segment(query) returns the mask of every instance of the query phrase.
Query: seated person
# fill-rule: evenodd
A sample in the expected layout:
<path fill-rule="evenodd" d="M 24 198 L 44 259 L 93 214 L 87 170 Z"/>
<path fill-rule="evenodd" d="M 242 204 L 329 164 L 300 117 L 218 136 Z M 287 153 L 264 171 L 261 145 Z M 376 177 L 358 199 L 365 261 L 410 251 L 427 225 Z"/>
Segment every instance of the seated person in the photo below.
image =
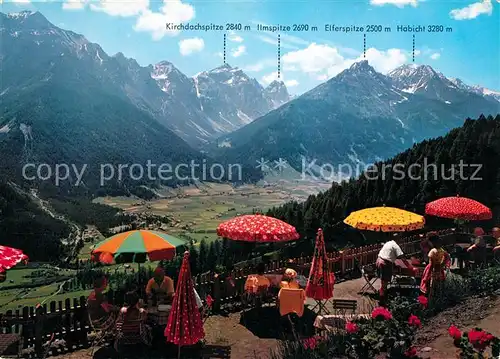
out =
<path fill-rule="evenodd" d="M 126 302 L 120 310 L 116 325 L 117 338 L 115 344 L 115 348 L 118 352 L 121 346 L 121 345 L 136 344 L 141 344 L 150 345 L 152 341 L 152 335 L 151 328 L 146 324 L 147 316 L 147 311 L 139 306 L 140 299 L 138 295 L 135 291 L 126 293 L 125 300 Z"/>
<path fill-rule="evenodd" d="M 106 277 L 102 276 L 94 280 L 94 288 L 87 300 L 88 313 L 94 327 L 101 329 L 109 328 L 115 324 L 117 308 L 109 303 L 104 293 L 108 285 Z"/>
<path fill-rule="evenodd" d="M 500 228 L 496 227 L 492 229 L 492 235 L 496 240 L 497 242 L 493 250 L 496 251 L 500 251 Z"/>
<path fill-rule="evenodd" d="M 169 277 L 165 275 L 163 268 L 157 267 L 154 272 L 153 278 L 148 281 L 146 288 L 146 293 L 149 299 L 153 301 L 156 305 L 164 303 L 170 304 L 172 301 L 175 292 L 174 287 L 174 281 Z"/>
<path fill-rule="evenodd" d="M 474 236 L 470 240 L 474 243 L 466 250 L 469 252 L 473 251 L 476 248 L 482 248 L 486 247 L 486 242 L 483 237 L 485 233 L 483 229 L 479 227 L 478 227 L 474 229 Z"/>
<path fill-rule="evenodd" d="M 268 287 L 270 286 L 270 282 L 268 278 L 264 275 L 265 269 L 265 264 L 261 262 L 257 266 L 256 270 L 257 274 L 252 274 L 248 276 L 245 284 L 245 288 L 247 291 L 251 291 L 256 292 L 257 288 L 264 287 Z"/>
<path fill-rule="evenodd" d="M 486 242 L 483 236 L 485 233 L 482 228 L 479 227 L 474 229 L 474 235 L 473 239 L 474 243 L 467 249 L 467 252 L 472 254 L 472 258 L 476 265 L 482 265 L 487 261 Z"/>
<path fill-rule="evenodd" d="M 284 275 L 280 284 L 280 288 L 300 289 L 300 286 L 296 279 L 297 277 L 297 273 L 294 269 L 287 268 L 285 271 Z"/>

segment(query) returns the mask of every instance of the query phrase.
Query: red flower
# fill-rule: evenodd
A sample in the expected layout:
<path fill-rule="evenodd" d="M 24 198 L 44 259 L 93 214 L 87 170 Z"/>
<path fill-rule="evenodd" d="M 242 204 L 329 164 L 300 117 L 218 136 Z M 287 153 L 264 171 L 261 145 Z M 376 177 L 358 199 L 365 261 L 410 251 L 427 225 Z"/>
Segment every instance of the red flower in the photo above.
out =
<path fill-rule="evenodd" d="M 405 352 L 405 356 L 411 358 L 416 357 L 417 355 L 417 351 L 415 347 L 411 347 Z"/>
<path fill-rule="evenodd" d="M 483 336 L 483 332 L 481 331 L 475 330 L 471 330 L 470 332 L 469 330 L 468 336 L 469 342 L 472 344 L 479 342 L 482 338 Z"/>
<path fill-rule="evenodd" d="M 412 326 L 420 327 L 421 326 L 421 322 L 419 318 L 416 316 L 412 314 L 409 318 L 408 320 L 408 324 Z"/>
<path fill-rule="evenodd" d="M 468 333 L 468 337 L 469 341 L 476 349 L 483 350 L 487 347 L 494 338 L 494 336 L 481 330 L 472 330 Z"/>
<path fill-rule="evenodd" d="M 372 314 L 372 318 L 374 319 L 381 318 L 385 320 L 388 320 L 392 319 L 392 315 L 390 312 L 390 311 L 383 307 L 377 307 L 373 310 Z"/>
<path fill-rule="evenodd" d="M 488 333 L 487 332 L 483 338 L 487 343 L 488 341 L 488 344 L 492 342 L 495 338 L 492 334 Z"/>
<path fill-rule="evenodd" d="M 207 295 L 206 299 L 206 303 L 209 308 L 211 308 L 213 304 L 214 300 L 213 299 L 210 295 Z"/>
<path fill-rule="evenodd" d="M 312 337 L 303 340 L 303 344 L 305 349 L 315 349 L 317 345 L 317 341 L 316 337 Z"/>
<path fill-rule="evenodd" d="M 427 308 L 428 304 L 428 300 L 425 296 L 421 295 L 418 298 L 418 302 L 425 308 Z"/>
<path fill-rule="evenodd" d="M 462 333 L 461 332 L 456 326 L 452 325 L 451 325 L 448 330 L 449 335 L 450 335 L 453 339 L 458 340 L 462 337 Z"/>
<path fill-rule="evenodd" d="M 359 331 L 359 327 L 355 323 L 351 322 L 347 322 L 345 328 L 348 333 L 351 334 L 355 333 Z"/>

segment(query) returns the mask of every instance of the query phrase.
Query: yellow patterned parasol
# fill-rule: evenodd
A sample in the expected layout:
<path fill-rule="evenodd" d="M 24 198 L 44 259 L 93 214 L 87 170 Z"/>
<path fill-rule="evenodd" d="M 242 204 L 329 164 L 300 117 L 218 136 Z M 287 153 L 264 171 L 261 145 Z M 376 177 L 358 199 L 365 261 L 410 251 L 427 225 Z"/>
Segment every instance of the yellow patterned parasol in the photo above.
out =
<path fill-rule="evenodd" d="M 343 221 L 345 223 L 359 230 L 365 230 L 387 232 L 397 232 L 417 230 L 423 228 L 425 224 L 425 220 L 423 216 L 404 210 L 396 208 L 383 206 L 385 207 L 379 207 L 369 208 L 353 212 Z"/>

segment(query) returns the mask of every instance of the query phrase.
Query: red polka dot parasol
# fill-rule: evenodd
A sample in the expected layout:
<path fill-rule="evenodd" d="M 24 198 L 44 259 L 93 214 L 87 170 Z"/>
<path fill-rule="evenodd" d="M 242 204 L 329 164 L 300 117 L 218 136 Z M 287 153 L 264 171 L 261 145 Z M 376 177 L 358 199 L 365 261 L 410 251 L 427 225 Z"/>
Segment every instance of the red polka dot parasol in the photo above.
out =
<path fill-rule="evenodd" d="M 28 256 L 24 254 L 21 250 L 9 247 L 4 246 L 0 246 L 0 273 L 4 272 L 17 264 L 22 261 L 28 261 Z"/>
<path fill-rule="evenodd" d="M 254 215 L 243 215 L 224 222 L 219 225 L 217 229 L 218 236 L 234 240 L 252 242 L 281 242 L 295 240 L 299 239 L 299 235 L 294 227 L 278 219 L 260 214 L 256 214 Z"/>
<path fill-rule="evenodd" d="M 193 345 L 197 343 L 205 336 L 202 319 L 196 303 L 193 280 L 191 274 L 189 262 L 189 252 L 185 252 L 179 275 L 176 291 L 173 300 L 172 306 L 167 325 L 164 332 L 167 341 L 175 344 L 179 347 Z"/>
<path fill-rule="evenodd" d="M 431 215 L 443 218 L 447 218 L 461 220 L 488 220 L 492 218 L 492 211 L 487 207 L 479 202 L 469 198 L 457 196 L 455 197 L 446 197 L 431 202 L 426 205 L 425 213 Z"/>

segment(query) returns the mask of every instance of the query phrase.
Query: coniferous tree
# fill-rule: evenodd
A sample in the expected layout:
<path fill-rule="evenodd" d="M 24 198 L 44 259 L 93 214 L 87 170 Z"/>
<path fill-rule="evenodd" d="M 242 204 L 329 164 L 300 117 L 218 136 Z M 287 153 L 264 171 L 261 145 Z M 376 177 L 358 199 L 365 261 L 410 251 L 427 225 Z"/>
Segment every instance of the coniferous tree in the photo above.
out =
<path fill-rule="evenodd" d="M 202 239 L 199 246 L 198 261 L 198 270 L 202 273 L 206 272 L 207 270 L 208 264 L 207 266 L 209 248 L 205 239 Z"/>
<path fill-rule="evenodd" d="M 335 225 L 343 220 L 352 211 L 385 204 L 414 211 L 423 214 L 426 203 L 441 197 L 459 194 L 476 199 L 493 209 L 496 218 L 500 218 L 500 114 L 496 118 L 480 116 L 478 120 L 467 119 L 463 127 L 452 130 L 445 136 L 415 144 L 412 148 L 383 163 L 374 164 L 379 171 L 375 179 L 362 176 L 358 179 L 333 184 L 328 191 L 311 196 L 302 204 L 291 202 L 281 207 L 273 208 L 268 215 L 285 217 L 288 223 L 294 225 L 303 237 L 313 238 L 318 227 L 322 226 L 328 229 L 326 240 L 335 237 L 339 240 L 341 227 Z M 464 177 L 471 177 L 476 170 L 470 164 L 482 164 L 482 169 L 479 175 L 482 181 L 473 181 Z M 394 167 L 399 164 L 404 168 L 402 179 Z M 433 218 L 432 223 L 440 223 L 438 218 Z M 460 164 L 462 162 L 462 178 L 460 178 Z"/>
<path fill-rule="evenodd" d="M 207 270 L 214 271 L 217 265 L 217 260 L 218 258 L 216 249 L 215 242 L 211 242 L 209 246 L 209 248 L 207 256 Z"/>
<path fill-rule="evenodd" d="M 201 271 L 199 267 L 199 255 L 198 250 L 193 246 L 195 245 L 191 244 L 189 246 L 189 252 L 190 254 L 189 258 L 191 270 L 194 276 L 202 272 Z"/>

